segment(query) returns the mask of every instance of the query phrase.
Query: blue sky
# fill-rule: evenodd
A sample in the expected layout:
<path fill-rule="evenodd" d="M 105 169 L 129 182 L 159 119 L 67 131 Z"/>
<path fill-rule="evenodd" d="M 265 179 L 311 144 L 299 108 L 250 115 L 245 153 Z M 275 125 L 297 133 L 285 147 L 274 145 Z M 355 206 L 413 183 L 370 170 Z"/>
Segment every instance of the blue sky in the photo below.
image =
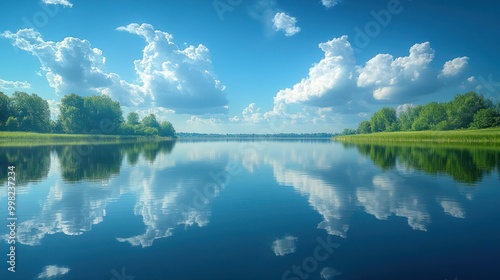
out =
<path fill-rule="evenodd" d="M 476 90 L 497 102 L 500 89 L 500 57 L 497 52 L 500 39 L 499 3 L 492 1 L 457 1 L 403 0 L 177 0 L 166 1 L 140 0 L 108 1 L 56 0 L 0 1 L 0 9 L 4 12 L 0 26 L 0 91 L 10 94 L 17 90 L 36 93 L 49 101 L 55 117 L 58 103 L 64 95 L 73 92 L 81 95 L 106 94 L 119 101 L 125 112 L 138 111 L 142 116 L 154 111 L 161 119 L 168 119 L 181 132 L 248 133 L 312 132 L 338 132 L 347 127 L 353 128 L 383 106 L 397 107 L 406 104 L 420 104 L 432 101 L 448 101 L 456 94 Z"/>

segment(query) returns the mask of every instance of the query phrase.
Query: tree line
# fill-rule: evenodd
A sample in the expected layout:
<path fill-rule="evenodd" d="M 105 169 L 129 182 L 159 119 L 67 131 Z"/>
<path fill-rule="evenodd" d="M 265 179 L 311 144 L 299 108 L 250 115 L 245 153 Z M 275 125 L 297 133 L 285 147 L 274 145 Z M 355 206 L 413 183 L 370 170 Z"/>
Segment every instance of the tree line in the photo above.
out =
<path fill-rule="evenodd" d="M 125 120 L 119 102 L 113 100 L 109 97 L 104 95 L 96 95 L 83 97 L 74 93 L 64 96 L 59 107 L 60 113 L 57 120 L 51 120 L 49 103 L 37 95 L 17 91 L 10 97 L 0 91 L 0 131 L 22 131 L 52 133 L 91 134 L 140 135 L 145 136 L 162 136 L 167 137 L 175 135 L 175 129 L 169 121 L 158 121 L 155 114 L 151 114 L 141 119 L 136 112 L 129 113 Z M 106 129 L 103 129 L 103 122 L 106 122 Z"/>
<path fill-rule="evenodd" d="M 439 130 L 451 130 L 471 128 L 476 129 L 495 127 L 500 126 L 500 104 L 494 105 L 492 101 L 475 92 L 468 92 L 468 93 L 456 95 L 454 99 L 448 102 L 431 102 L 424 105 L 410 106 L 398 112 L 393 108 L 385 107 L 374 113 L 369 120 L 361 122 L 356 129 L 345 129 L 342 134 L 365 134 L 379 132 L 408 131 Z"/>

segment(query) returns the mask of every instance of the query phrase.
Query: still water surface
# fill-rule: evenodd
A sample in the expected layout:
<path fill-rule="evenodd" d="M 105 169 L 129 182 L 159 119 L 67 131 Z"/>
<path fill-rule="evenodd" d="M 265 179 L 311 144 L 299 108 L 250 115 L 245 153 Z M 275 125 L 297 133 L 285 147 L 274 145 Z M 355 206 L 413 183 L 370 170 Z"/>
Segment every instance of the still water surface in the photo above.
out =
<path fill-rule="evenodd" d="M 110 145 L 23 147 L 0 147 L 0 215 L 7 226 L 7 166 L 15 165 L 17 183 L 16 212 L 16 273 L 7 271 L 8 227 L 0 226 L 2 269 L 0 279 L 97 279 L 132 280 L 171 279 L 176 280 L 215 279 L 440 279 L 500 279 L 500 149 L 362 145 L 348 145 L 324 141 L 278 141 L 236 142 L 215 141 L 211 142 L 174 142 Z"/>

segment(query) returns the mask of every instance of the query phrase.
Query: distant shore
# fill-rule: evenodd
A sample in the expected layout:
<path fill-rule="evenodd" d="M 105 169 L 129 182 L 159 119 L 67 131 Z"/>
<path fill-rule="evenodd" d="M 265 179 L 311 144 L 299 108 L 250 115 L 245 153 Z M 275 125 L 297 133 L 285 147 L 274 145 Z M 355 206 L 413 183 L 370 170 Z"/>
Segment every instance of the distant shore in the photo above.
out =
<path fill-rule="evenodd" d="M 487 129 L 471 129 L 442 131 L 418 131 L 396 132 L 383 132 L 367 134 L 345 135 L 340 135 L 332 137 L 333 141 L 348 142 L 382 143 L 408 142 L 429 143 L 467 143 L 472 144 L 476 143 L 493 144 L 500 143 L 500 128 L 489 128 Z"/>

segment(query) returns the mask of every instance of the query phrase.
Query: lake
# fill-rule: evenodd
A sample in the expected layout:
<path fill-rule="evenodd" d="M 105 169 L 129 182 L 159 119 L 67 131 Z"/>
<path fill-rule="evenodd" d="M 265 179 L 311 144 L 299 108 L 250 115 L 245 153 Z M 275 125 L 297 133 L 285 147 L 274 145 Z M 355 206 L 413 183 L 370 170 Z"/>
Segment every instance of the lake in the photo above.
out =
<path fill-rule="evenodd" d="M 500 149 L 484 147 L 445 147 L 441 146 L 345 144 L 322 140 L 295 141 L 185 141 L 133 144 L 14 147 L 0 147 L 0 212 L 5 226 L 0 227 L 2 260 L 0 279 L 104 279 L 108 280 L 195 279 L 434 279 L 500 279 Z M 14 166 L 16 183 L 15 216 L 8 216 L 8 178 L 9 166 Z M 9 235 L 12 220 L 15 225 L 15 273 L 8 271 L 10 254 Z"/>

